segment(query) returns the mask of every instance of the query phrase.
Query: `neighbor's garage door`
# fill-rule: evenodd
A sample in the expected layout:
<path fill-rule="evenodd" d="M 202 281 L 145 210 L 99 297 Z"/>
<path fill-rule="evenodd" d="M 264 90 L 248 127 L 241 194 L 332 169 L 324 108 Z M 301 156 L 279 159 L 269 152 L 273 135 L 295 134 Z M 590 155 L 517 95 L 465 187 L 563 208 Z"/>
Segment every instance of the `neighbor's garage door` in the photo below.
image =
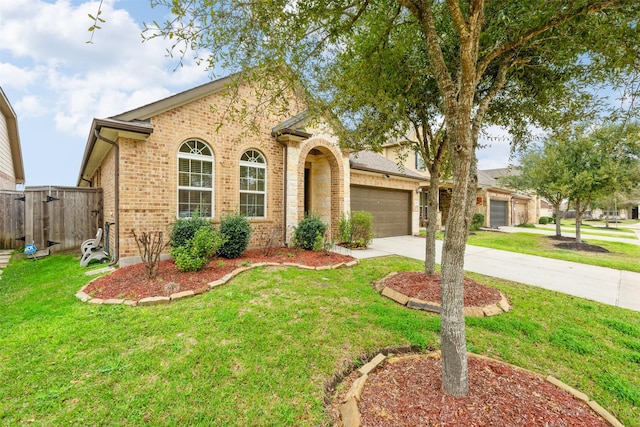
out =
<path fill-rule="evenodd" d="M 507 201 L 490 200 L 490 226 L 492 227 L 507 226 Z"/>
<path fill-rule="evenodd" d="M 375 237 L 386 237 L 411 234 L 411 223 L 410 219 L 411 209 L 411 194 L 409 191 L 375 188 L 371 187 L 351 186 L 351 211 L 362 210 L 372 213 L 373 217 L 373 224 Z"/>

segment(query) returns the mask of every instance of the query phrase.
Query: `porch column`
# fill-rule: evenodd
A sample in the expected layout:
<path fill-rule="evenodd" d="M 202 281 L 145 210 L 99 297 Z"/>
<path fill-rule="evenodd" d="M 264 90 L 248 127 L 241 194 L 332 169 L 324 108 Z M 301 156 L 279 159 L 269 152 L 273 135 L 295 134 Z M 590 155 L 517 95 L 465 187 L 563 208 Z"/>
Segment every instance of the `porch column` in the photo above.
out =
<path fill-rule="evenodd" d="M 294 227 L 297 227 L 299 222 L 299 173 L 300 149 L 299 144 L 288 144 L 287 151 L 287 171 L 286 175 L 287 179 L 286 186 L 286 202 L 285 211 L 287 228 L 286 233 L 286 241 L 289 243 L 293 234 Z"/>

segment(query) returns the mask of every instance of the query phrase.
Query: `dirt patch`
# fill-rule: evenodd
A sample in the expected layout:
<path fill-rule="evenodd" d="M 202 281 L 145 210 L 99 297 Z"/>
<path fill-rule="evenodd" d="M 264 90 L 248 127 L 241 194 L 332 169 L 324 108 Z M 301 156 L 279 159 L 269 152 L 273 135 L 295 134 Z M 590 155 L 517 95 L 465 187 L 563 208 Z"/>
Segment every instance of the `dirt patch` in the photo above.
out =
<path fill-rule="evenodd" d="M 266 262 L 279 264 L 292 263 L 313 267 L 330 266 L 353 261 L 352 257 L 331 252 L 317 252 L 285 248 L 274 251 L 271 255 L 264 255 L 263 251 L 259 249 L 245 251 L 242 257 L 234 259 L 215 258 L 201 271 L 184 273 L 179 271 L 172 260 L 161 261 L 158 278 L 152 280 L 145 277 L 143 264 L 139 264 L 120 268 L 110 274 L 93 281 L 83 291 L 93 298 L 108 299 L 127 299 L 136 301 L 148 297 L 167 296 L 173 293 L 191 290 L 198 293 L 208 288 L 207 284 L 223 277 L 234 270 L 241 267 L 249 267 L 253 264 Z"/>

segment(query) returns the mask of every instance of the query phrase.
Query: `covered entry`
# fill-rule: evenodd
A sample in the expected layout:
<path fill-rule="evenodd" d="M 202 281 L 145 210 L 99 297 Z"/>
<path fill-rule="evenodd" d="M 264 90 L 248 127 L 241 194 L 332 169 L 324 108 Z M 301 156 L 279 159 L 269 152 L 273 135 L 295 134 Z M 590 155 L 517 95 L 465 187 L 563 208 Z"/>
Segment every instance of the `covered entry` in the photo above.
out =
<path fill-rule="evenodd" d="M 507 201 L 491 200 L 490 203 L 490 226 L 494 227 L 507 226 Z"/>
<path fill-rule="evenodd" d="M 363 210 L 372 213 L 373 217 L 374 237 L 386 237 L 411 234 L 411 195 L 410 191 L 360 186 L 351 186 L 351 210 Z"/>

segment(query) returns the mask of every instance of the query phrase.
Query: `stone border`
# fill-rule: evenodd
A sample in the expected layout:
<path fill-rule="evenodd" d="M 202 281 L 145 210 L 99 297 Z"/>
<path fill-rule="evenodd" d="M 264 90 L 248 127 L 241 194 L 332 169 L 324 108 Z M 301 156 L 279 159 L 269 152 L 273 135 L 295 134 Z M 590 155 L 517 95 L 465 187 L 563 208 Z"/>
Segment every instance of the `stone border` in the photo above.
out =
<path fill-rule="evenodd" d="M 359 259 L 347 262 L 343 262 L 333 265 L 326 265 L 315 267 L 293 263 L 284 263 L 266 262 L 256 263 L 249 266 L 241 267 L 236 269 L 217 280 L 213 281 L 194 290 L 190 290 L 174 293 L 169 296 L 156 296 L 143 298 L 139 300 L 117 299 L 106 299 L 94 298 L 83 291 L 95 280 L 98 280 L 100 277 L 95 278 L 81 288 L 75 295 L 78 299 L 89 304 L 100 305 L 115 305 L 138 306 L 145 306 L 167 304 L 173 301 L 195 296 L 226 283 L 231 279 L 241 273 L 251 269 L 266 266 L 295 267 L 307 270 L 314 270 L 318 271 L 336 269 L 346 267 L 352 267 L 359 264 Z"/>
<path fill-rule="evenodd" d="M 379 353 L 375 358 L 359 369 L 360 375 L 352 384 L 349 390 L 345 396 L 340 407 L 340 413 L 343 424 L 343 427 L 361 427 L 361 417 L 358 406 L 364 386 L 368 378 L 368 374 L 378 367 L 386 358 L 383 354 Z M 504 362 L 481 355 L 471 353 L 467 353 L 467 357 L 473 357 L 503 364 L 518 370 L 529 373 L 541 378 L 574 396 L 574 397 L 587 403 L 587 405 L 603 419 L 614 427 L 625 427 L 622 423 L 610 413 L 596 402 L 583 393 L 566 384 L 550 375 L 545 377 L 535 372 Z M 428 358 L 441 358 L 441 350 L 437 350 L 424 355 Z M 394 358 L 407 357 L 407 355 L 401 356 L 394 356 Z"/>
<path fill-rule="evenodd" d="M 384 296 L 400 304 L 409 308 L 437 313 L 441 313 L 441 305 L 439 302 L 425 301 L 405 295 L 385 285 L 387 279 L 399 274 L 399 272 L 393 272 L 382 278 L 371 283 L 374 289 Z M 499 302 L 480 307 L 474 306 L 464 307 L 464 315 L 472 317 L 488 317 L 501 314 L 509 311 L 513 308 L 506 296 L 499 290 L 501 298 Z"/>

